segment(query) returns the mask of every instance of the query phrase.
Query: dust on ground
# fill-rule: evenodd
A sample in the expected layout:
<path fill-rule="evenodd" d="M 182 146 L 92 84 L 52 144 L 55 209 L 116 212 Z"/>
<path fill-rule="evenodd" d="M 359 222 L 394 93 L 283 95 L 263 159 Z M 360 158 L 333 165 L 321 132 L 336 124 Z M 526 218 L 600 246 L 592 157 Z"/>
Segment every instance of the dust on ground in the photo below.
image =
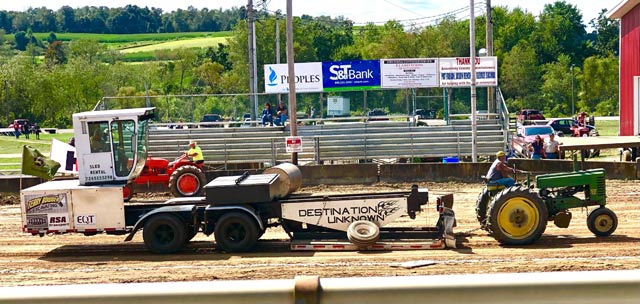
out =
<path fill-rule="evenodd" d="M 602 270 L 640 269 L 640 181 L 607 180 L 607 204 L 619 217 L 618 229 L 611 237 L 597 238 L 586 227 L 587 209 L 572 209 L 573 218 L 568 229 L 557 228 L 550 222 L 543 237 L 531 246 L 501 246 L 484 231 L 479 230 L 474 211 L 476 199 L 483 186 L 477 183 L 419 183 L 420 188 L 429 188 L 430 202 L 440 193 L 454 193 L 458 249 L 366 252 L 349 251 L 329 252 L 310 252 L 290 251 L 287 235 L 278 228 L 269 228 L 259 243 L 255 252 L 239 254 L 217 252 L 212 238 L 200 234 L 180 253 L 168 255 L 158 255 L 147 252 L 139 232 L 132 242 L 123 242 L 124 236 L 98 235 L 89 237 L 79 234 L 57 235 L 38 237 L 21 232 L 20 207 L 16 197 L 2 199 L 0 205 L 0 286 L 183 281 L 249 279 L 290 279 L 297 275 L 318 275 L 322 277 L 405 276 L 415 275 Z M 301 188 L 300 193 L 319 195 L 410 190 L 411 184 L 385 184 L 337 186 L 320 186 Z M 437 219 L 431 202 L 414 222 L 405 217 L 401 222 L 424 226 L 434 226 Z M 416 260 L 433 260 L 435 265 L 411 269 L 394 268 L 391 264 Z M 160 195 L 155 194 L 150 197 L 144 196 L 136 197 L 138 201 L 162 199 Z"/>

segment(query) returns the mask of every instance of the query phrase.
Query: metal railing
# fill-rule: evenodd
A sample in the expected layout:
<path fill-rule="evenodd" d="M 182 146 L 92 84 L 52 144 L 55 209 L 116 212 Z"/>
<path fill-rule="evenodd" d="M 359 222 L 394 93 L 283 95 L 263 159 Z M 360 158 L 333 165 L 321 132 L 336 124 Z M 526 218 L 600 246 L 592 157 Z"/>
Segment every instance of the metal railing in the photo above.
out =
<path fill-rule="evenodd" d="M 191 304 L 210 303 L 262 303 L 266 304 L 303 303 L 311 304 L 324 303 L 414 304 L 419 303 L 441 304 L 460 303 L 487 304 L 504 303 L 599 303 L 634 304 L 640 302 L 640 270 L 625 270 L 620 271 L 476 274 L 392 277 L 336 278 L 297 277 L 293 280 L 267 280 L 113 284 L 95 284 L 50 286 L 0 287 L 0 303 L 45 303 L 49 304 L 100 303 L 116 303 L 120 304 L 137 303 L 176 303 L 187 302 Z"/>

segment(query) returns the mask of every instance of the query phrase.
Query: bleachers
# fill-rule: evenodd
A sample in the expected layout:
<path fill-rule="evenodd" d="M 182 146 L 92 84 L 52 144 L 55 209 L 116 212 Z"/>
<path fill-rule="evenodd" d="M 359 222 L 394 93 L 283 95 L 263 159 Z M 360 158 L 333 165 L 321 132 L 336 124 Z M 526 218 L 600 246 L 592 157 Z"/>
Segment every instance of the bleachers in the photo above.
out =
<path fill-rule="evenodd" d="M 303 152 L 298 154 L 299 161 L 316 163 L 328 161 L 365 160 L 402 158 L 446 157 L 455 156 L 461 157 L 471 155 L 471 124 L 469 120 L 453 120 L 450 125 L 440 126 L 416 126 L 409 122 L 395 121 L 353 122 L 298 126 L 298 135 L 303 137 Z M 151 130 L 149 137 L 149 153 L 154 156 L 171 159 L 188 149 L 189 140 L 196 140 L 203 151 L 207 163 L 214 164 L 244 163 L 251 162 L 267 162 L 272 163 L 289 160 L 291 155 L 285 152 L 285 137 L 291 135 L 288 127 L 211 128 L 168 130 Z M 505 149 L 505 132 L 497 119 L 477 121 L 477 151 L 479 156 L 494 155 L 497 150 Z"/>

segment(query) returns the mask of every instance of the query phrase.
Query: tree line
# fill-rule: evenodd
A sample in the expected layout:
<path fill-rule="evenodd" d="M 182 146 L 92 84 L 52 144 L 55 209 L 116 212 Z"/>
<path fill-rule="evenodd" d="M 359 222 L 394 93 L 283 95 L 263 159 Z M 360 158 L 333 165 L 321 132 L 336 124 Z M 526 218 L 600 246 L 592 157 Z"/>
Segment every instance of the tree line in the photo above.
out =
<path fill-rule="evenodd" d="M 236 117 L 253 110 L 246 95 L 229 96 L 224 94 L 248 93 L 249 87 L 247 26 L 246 19 L 238 18 L 227 43 L 206 48 L 156 51 L 158 61 L 141 64 L 128 64 L 121 61 L 118 53 L 94 41 L 76 40 L 62 43 L 51 37 L 40 54 L 36 48 L 28 47 L 17 55 L 5 51 L 11 47 L 0 38 L 0 103 L 7 120 L 21 116 L 61 127 L 70 125 L 70 113 L 91 109 L 104 96 L 132 96 L 159 95 L 165 97 L 151 101 L 160 108 L 161 120 L 198 119 L 205 113 L 218 113 L 228 117 Z M 493 7 L 494 53 L 498 57 L 499 86 L 511 112 L 524 108 L 540 109 L 550 116 L 569 116 L 580 111 L 601 115 L 618 115 L 618 22 L 606 18 L 604 9 L 596 19 L 590 21 L 590 32 L 582 21 L 582 15 L 576 7 L 563 1 L 546 5 L 537 17 L 518 8 Z M 397 21 L 390 21 L 382 25 L 369 24 L 357 27 L 348 18 L 302 16 L 294 18 L 295 62 L 358 60 L 388 58 L 452 57 L 469 56 L 469 21 L 445 17 L 432 25 L 407 25 Z M 414 90 L 383 90 L 367 92 L 365 105 L 363 92 L 339 92 L 352 100 L 351 110 L 358 114 L 373 108 L 383 108 L 392 113 L 408 113 L 410 100 L 415 96 L 442 96 L 446 93 L 441 88 Z M 256 36 L 259 91 L 264 87 L 262 65 L 276 63 L 276 22 L 280 22 L 281 63 L 286 62 L 284 19 L 264 11 L 256 25 Z M 470 91 L 465 88 L 448 90 L 452 113 L 470 113 Z M 322 109 L 320 94 L 298 94 L 298 109 Z M 482 16 L 477 18 L 476 47 L 485 46 L 484 25 L 486 21 Z M 418 99 L 420 109 L 428 107 L 442 112 L 442 101 Z M 121 106 L 144 106 L 144 98 L 117 100 Z M 172 97 L 179 94 L 222 94 L 217 96 L 186 98 Z M 486 95 L 478 92 L 478 109 L 486 108 Z M 260 96 L 260 102 L 276 102 L 276 96 Z M 44 55 L 44 62 L 37 60 L 37 55 Z"/>
<path fill-rule="evenodd" d="M 36 32 L 63 32 L 107 34 L 156 33 L 187 32 L 214 32 L 231 30 L 239 20 L 246 19 L 246 7 L 234 7 L 230 9 L 198 9 L 191 7 L 170 12 L 165 12 L 159 8 L 140 7 L 135 5 L 128 5 L 124 7 L 115 8 L 88 6 L 75 9 L 69 6 L 63 6 L 56 11 L 45 7 L 31 8 L 25 11 L 8 11 L 0 10 L 0 29 L 7 33 L 14 33 L 31 31 Z"/>

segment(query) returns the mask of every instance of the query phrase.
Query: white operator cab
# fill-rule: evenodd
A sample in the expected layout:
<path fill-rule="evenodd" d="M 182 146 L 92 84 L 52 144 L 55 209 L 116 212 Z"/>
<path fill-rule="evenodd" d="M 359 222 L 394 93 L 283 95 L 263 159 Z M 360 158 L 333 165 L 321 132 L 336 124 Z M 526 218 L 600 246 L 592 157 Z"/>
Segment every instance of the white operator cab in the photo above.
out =
<path fill-rule="evenodd" d="M 110 110 L 85 112 L 73 114 L 73 124 L 80 185 L 118 184 L 123 185 L 140 174 L 146 160 L 147 132 L 149 119 L 154 117 L 154 108 L 141 108 L 137 109 Z"/>
<path fill-rule="evenodd" d="M 73 115 L 73 123 L 79 175 L 79 180 L 54 180 L 25 189 L 21 191 L 21 202 L 23 231 L 35 234 L 78 232 L 88 234 L 93 234 L 105 231 L 115 233 L 122 232 L 126 230 L 122 187 L 128 180 L 137 177 L 143 168 L 146 160 L 147 133 L 149 120 L 154 117 L 155 108 L 140 108 L 136 109 L 110 110 L 78 113 Z"/>

